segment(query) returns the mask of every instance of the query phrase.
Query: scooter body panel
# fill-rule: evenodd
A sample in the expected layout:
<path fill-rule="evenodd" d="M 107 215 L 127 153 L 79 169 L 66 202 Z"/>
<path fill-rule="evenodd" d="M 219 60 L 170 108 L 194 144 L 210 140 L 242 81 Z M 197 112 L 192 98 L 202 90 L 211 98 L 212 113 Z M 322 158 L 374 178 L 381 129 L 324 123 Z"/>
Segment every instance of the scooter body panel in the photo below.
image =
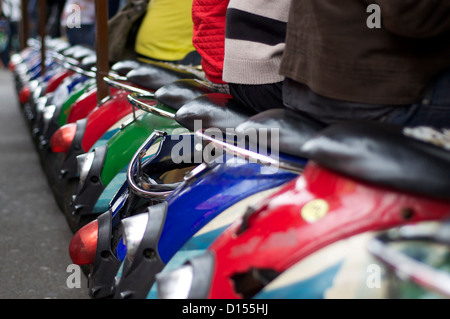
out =
<path fill-rule="evenodd" d="M 87 117 L 90 113 L 98 104 L 97 99 L 97 87 L 94 85 L 87 88 L 85 92 L 73 103 L 71 109 L 70 107 L 70 112 L 68 112 L 66 123 L 75 123 L 76 121 Z"/>
<path fill-rule="evenodd" d="M 48 82 L 47 89 L 46 87 L 45 94 L 46 94 L 54 92 L 63 82 L 67 77 L 71 76 L 74 72 L 66 69 L 67 70 L 61 70 L 51 78 Z"/>
<path fill-rule="evenodd" d="M 108 185 L 111 180 L 125 167 L 127 166 L 132 157 L 139 148 L 152 133 L 155 130 L 160 130 L 165 132 L 170 135 L 178 134 L 176 130 L 185 131 L 178 123 L 172 120 L 154 115 L 149 113 L 145 113 L 139 117 L 133 122 L 117 132 L 108 142 L 108 150 L 101 176 L 105 186 Z M 170 112 L 170 108 L 166 109 Z"/>
<path fill-rule="evenodd" d="M 219 214 L 234 204 L 252 195 L 281 185 L 293 179 L 297 175 L 284 171 L 271 172 L 270 168 L 259 164 L 243 162 L 237 159 L 230 159 L 226 163 L 218 165 L 191 184 L 178 190 L 167 199 L 168 205 L 168 215 L 161 236 L 158 248 L 162 261 L 167 263 L 170 259 L 196 232 Z M 187 209 L 191 211 L 187 214 Z"/>
<path fill-rule="evenodd" d="M 87 123 L 85 132 L 82 143 L 82 148 L 85 150 L 89 150 L 101 136 L 103 136 L 107 130 L 121 119 L 133 111 L 131 104 L 128 102 L 127 97 L 130 92 L 122 91 L 118 91 L 117 94 L 113 95 L 110 100 L 106 101 L 103 105 L 97 107 L 91 112 L 87 118 Z"/>
<path fill-rule="evenodd" d="M 77 101 L 82 98 L 86 91 L 88 91 L 96 86 L 94 78 L 81 83 L 75 87 L 69 95 L 66 101 L 62 104 L 58 119 L 58 122 L 60 127 L 68 123 L 68 117 L 72 109 Z M 91 110 L 95 107 L 96 103 L 94 105 L 86 103 L 82 105 Z M 90 101 L 85 102 L 91 102 Z"/>
<path fill-rule="evenodd" d="M 167 210 L 157 245 L 157 253 L 162 263 L 166 265 L 188 241 L 210 222 L 232 206 L 256 194 L 276 188 L 294 179 L 298 175 L 287 171 L 275 170 L 266 166 L 254 163 L 249 163 L 240 159 L 232 158 L 207 170 L 207 172 L 198 176 L 190 183 L 178 188 L 167 200 Z M 206 247 L 206 242 L 218 236 L 223 231 L 220 227 L 209 232 L 205 239 L 200 235 L 191 244 L 189 248 L 176 257 L 183 258 L 186 254 L 197 253 Z M 151 272 L 144 280 L 148 281 L 149 286 L 144 297 L 150 292 L 156 276 L 159 272 Z M 118 277 L 123 276 L 130 278 L 123 267 L 118 273 Z M 116 296 L 120 295 L 121 291 L 116 290 Z M 144 292 L 139 291 L 139 296 Z M 139 266 L 134 264 L 133 268 Z"/>
<path fill-rule="evenodd" d="M 279 274 L 304 258 L 324 247 L 340 240 L 369 231 L 379 231 L 409 223 L 427 220 L 437 220 L 447 217 L 450 213 L 450 204 L 400 192 L 393 191 L 359 182 L 333 173 L 310 162 L 302 175 L 288 184 L 261 205 L 257 211 L 229 227 L 210 247 L 215 259 L 214 274 L 208 296 L 210 298 L 242 298 L 245 292 L 239 292 L 233 287 L 237 285 L 232 279 L 239 275 L 246 274 L 253 269 L 268 269 Z"/>

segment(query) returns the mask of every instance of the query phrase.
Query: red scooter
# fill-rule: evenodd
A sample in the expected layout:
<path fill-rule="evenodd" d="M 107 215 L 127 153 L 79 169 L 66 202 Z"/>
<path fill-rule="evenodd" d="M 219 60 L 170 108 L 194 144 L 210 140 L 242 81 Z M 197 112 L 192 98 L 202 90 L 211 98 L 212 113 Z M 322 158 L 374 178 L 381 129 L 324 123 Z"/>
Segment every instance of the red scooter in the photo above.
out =
<path fill-rule="evenodd" d="M 310 161 L 302 174 L 264 202 L 249 208 L 245 216 L 230 226 L 200 257 L 189 260 L 179 272 L 160 274 L 157 279 L 160 298 L 171 298 L 176 291 L 176 297 L 221 299 L 236 298 L 253 298 L 270 283 L 297 263 L 339 241 L 370 232 L 377 232 L 404 225 L 425 221 L 439 221 L 450 216 L 450 152 L 440 147 L 405 135 L 401 127 L 380 123 L 360 122 L 333 126 L 326 129 L 304 144 L 303 149 Z"/>

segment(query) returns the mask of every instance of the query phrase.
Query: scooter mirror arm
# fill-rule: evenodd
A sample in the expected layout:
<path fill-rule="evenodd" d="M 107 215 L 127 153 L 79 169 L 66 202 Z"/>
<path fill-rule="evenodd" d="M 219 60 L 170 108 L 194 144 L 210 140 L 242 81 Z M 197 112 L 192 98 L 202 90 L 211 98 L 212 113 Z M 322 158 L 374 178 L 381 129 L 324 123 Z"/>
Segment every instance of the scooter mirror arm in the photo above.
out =
<path fill-rule="evenodd" d="M 132 93 L 141 94 L 148 96 L 155 96 L 151 92 L 119 82 L 120 81 L 126 81 L 127 79 L 128 78 L 122 76 L 116 75 L 109 75 L 108 77 L 104 77 L 103 80 L 111 87 L 121 90 L 127 91 Z"/>
<path fill-rule="evenodd" d="M 96 78 L 96 72 L 92 70 L 90 71 L 84 69 L 80 67 L 79 68 L 79 63 L 77 60 L 70 58 L 66 57 L 63 55 L 59 53 L 55 52 L 50 52 L 52 53 L 48 53 L 53 56 L 52 57 L 60 63 L 66 68 L 79 74 L 81 74 L 87 77 L 92 78 Z"/>
<path fill-rule="evenodd" d="M 96 73 L 91 71 L 88 71 L 83 69 L 78 66 L 72 64 L 72 63 L 67 62 L 63 64 L 66 68 L 71 70 L 77 73 L 85 76 L 91 78 L 95 79 L 96 77 Z"/>
<path fill-rule="evenodd" d="M 264 155 L 227 143 L 221 140 L 216 139 L 208 135 L 202 130 L 198 130 L 195 134 L 205 140 L 208 141 L 230 153 L 244 158 L 248 160 L 254 160 L 263 165 L 277 167 L 284 170 L 296 173 L 297 174 L 302 173 L 304 168 L 292 163 L 274 158 L 269 156 Z"/>
<path fill-rule="evenodd" d="M 70 70 L 83 75 L 91 78 L 95 78 L 96 77 L 96 73 L 91 71 L 88 71 L 83 69 L 78 66 L 78 61 L 71 58 L 66 57 L 63 55 L 59 53 L 55 52 L 50 52 L 49 54 L 66 68 Z"/>
<path fill-rule="evenodd" d="M 431 234 L 427 236 L 422 233 L 415 237 L 412 236 L 393 238 L 387 233 L 383 233 L 371 241 L 368 246 L 368 251 L 376 258 L 395 271 L 395 273 L 401 274 L 419 285 L 450 298 L 450 275 L 445 272 L 437 270 L 426 264 L 410 257 L 389 246 L 390 242 L 405 240 L 412 240 L 416 239 L 425 240 L 433 242 L 437 242 L 435 237 Z"/>
<path fill-rule="evenodd" d="M 175 120 L 175 114 L 158 108 L 159 107 L 153 106 L 152 106 L 141 101 L 138 99 L 144 99 L 146 98 L 151 99 L 155 99 L 154 94 L 142 94 L 134 93 L 128 96 L 128 101 L 134 106 L 142 110 L 162 117 L 170 119 Z"/>
<path fill-rule="evenodd" d="M 150 199 L 164 199 L 171 194 L 174 190 L 155 192 L 149 191 L 144 189 L 135 182 L 135 176 L 140 176 L 141 172 L 141 161 L 150 147 L 160 138 L 165 138 L 167 135 L 167 133 L 157 130 L 155 130 L 147 140 L 142 145 L 135 154 L 132 159 L 128 167 L 127 172 L 127 180 L 131 191 L 138 196 L 143 198 Z M 162 142 L 158 150 L 154 156 L 156 156 L 160 152 L 162 147 Z"/>
<path fill-rule="evenodd" d="M 65 65 L 66 67 L 69 66 L 76 66 L 80 63 L 77 60 L 69 57 L 67 57 L 60 53 L 52 51 L 49 51 L 48 53 L 49 55 L 60 63 Z"/>

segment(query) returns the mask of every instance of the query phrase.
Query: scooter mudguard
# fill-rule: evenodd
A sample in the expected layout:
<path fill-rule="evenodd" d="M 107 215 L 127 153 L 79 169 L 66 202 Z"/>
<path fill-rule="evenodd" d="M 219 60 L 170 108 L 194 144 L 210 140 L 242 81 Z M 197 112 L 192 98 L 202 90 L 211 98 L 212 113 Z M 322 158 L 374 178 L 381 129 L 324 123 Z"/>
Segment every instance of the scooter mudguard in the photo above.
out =
<path fill-rule="evenodd" d="M 101 106 L 93 110 L 86 119 L 86 128 L 81 145 L 84 150 L 89 150 L 102 135 L 112 126 L 125 116 L 132 113 L 133 109 L 127 99 L 129 92 L 123 91 L 119 91 Z"/>
<path fill-rule="evenodd" d="M 88 81 L 84 85 L 79 87 L 69 98 L 64 104 L 60 112 L 60 115 L 58 121 L 60 127 L 68 123 L 73 123 L 79 120 L 86 118 L 95 110 L 99 107 L 97 99 L 97 94 L 96 81 L 93 79 Z M 119 93 L 119 89 L 111 87 L 109 96 L 112 97 Z M 107 100 L 103 100 L 102 104 L 106 103 Z"/>
<path fill-rule="evenodd" d="M 73 76 L 67 77 L 59 87 L 54 92 L 46 106 L 41 112 L 37 114 L 37 118 L 35 126 L 35 132 L 39 135 L 39 139 L 43 146 L 47 145 L 54 132 L 59 128 L 58 119 L 64 104 L 69 98 L 73 91 L 83 83 L 89 79 L 81 74 L 74 74 Z"/>
<path fill-rule="evenodd" d="M 180 267 L 188 260 L 204 253 L 212 242 L 218 238 L 234 221 L 242 217 L 247 210 L 256 203 L 264 200 L 276 191 L 279 188 L 275 188 L 260 192 L 246 198 L 231 206 L 218 215 L 203 227 L 178 250 L 161 272 L 163 274 L 173 271 Z M 158 297 L 157 286 L 155 282 L 147 295 L 146 299 L 157 299 Z"/>
<path fill-rule="evenodd" d="M 48 83 L 53 77 L 56 73 L 60 71 L 61 69 L 59 65 L 54 65 L 49 68 L 43 76 L 39 74 L 35 75 L 30 75 L 29 72 L 25 75 L 24 75 L 20 81 L 20 85 L 19 100 L 22 104 L 29 103 L 35 103 L 37 98 L 41 97 L 46 90 Z M 36 82 L 38 90 L 34 89 L 32 86 L 32 82 Z"/>
<path fill-rule="evenodd" d="M 73 103 L 67 115 L 67 120 L 59 122 L 61 127 L 68 123 L 75 123 L 76 121 L 87 117 L 92 110 L 96 107 L 98 102 L 97 99 L 97 88 L 94 84 L 94 86 L 89 86 L 83 94 L 75 101 Z M 111 95 L 115 94 L 115 91 L 111 91 Z"/>
<path fill-rule="evenodd" d="M 449 215 L 450 204 L 398 193 L 390 193 L 387 197 L 384 189 L 362 184 L 338 175 L 310 163 L 301 177 L 290 183 L 264 203 L 255 211 L 248 214 L 240 221 L 231 226 L 209 249 L 209 261 L 204 264 L 211 273 L 211 281 L 196 292 L 203 298 L 252 298 L 269 282 L 297 262 L 330 244 L 349 237 L 369 231 L 376 231 L 390 228 L 409 222 L 440 219 Z"/>
<path fill-rule="evenodd" d="M 48 94 L 53 92 L 61 85 L 65 78 L 69 77 L 69 76 L 73 75 L 74 72 L 70 70 L 66 69 L 67 70 L 61 70 L 57 73 L 49 80 L 45 91 L 44 94 Z"/>
<path fill-rule="evenodd" d="M 375 258 L 368 252 L 367 247 L 378 232 L 366 232 L 337 242 L 323 248 L 297 263 L 285 271 L 266 286 L 252 298 L 261 300 L 274 299 L 346 299 L 352 300 L 359 299 L 386 299 L 388 287 L 386 278 L 382 274 L 381 267 Z"/>
<path fill-rule="evenodd" d="M 269 284 L 253 298 L 258 299 L 437 299 L 448 298 L 450 276 L 448 272 L 449 258 L 448 219 L 443 221 L 422 222 L 391 229 L 385 232 L 368 232 L 339 241 L 320 250 L 291 267 Z"/>
<path fill-rule="evenodd" d="M 143 244 L 140 248 L 154 251 L 153 265 L 146 264 L 137 258 L 132 262 L 125 258 L 119 283 L 116 287 L 115 298 L 146 298 L 155 281 L 155 277 L 181 248 L 191 238 L 203 227 L 220 214 L 233 205 L 255 194 L 275 188 L 291 180 L 297 176 L 293 173 L 279 170 L 275 170 L 259 164 L 249 163 L 235 158 L 229 160 L 225 163 L 214 166 L 184 186 L 177 189 L 166 201 L 166 209 L 157 214 L 162 220 L 148 221 L 161 226 L 157 232 L 160 236 L 156 236 L 155 232 L 144 235 Z M 157 206 L 150 206 L 149 211 L 151 218 L 155 218 L 151 213 Z M 152 242 L 145 239 L 146 235 L 156 237 Z"/>

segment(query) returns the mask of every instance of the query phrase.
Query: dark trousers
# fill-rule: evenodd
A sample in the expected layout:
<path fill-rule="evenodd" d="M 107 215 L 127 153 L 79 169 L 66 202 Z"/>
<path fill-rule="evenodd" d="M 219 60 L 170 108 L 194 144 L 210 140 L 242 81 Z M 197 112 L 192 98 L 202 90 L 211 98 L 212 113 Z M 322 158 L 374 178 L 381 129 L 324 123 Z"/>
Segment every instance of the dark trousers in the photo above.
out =
<path fill-rule="evenodd" d="M 233 100 L 241 106 L 257 113 L 276 108 L 284 108 L 282 97 L 283 87 L 283 82 L 278 82 L 278 83 L 258 85 L 229 84 L 230 93 L 233 97 Z"/>
<path fill-rule="evenodd" d="M 356 103 L 331 99 L 314 93 L 307 86 L 289 79 L 285 80 L 283 100 L 286 107 L 296 111 L 304 113 L 325 124 L 329 125 L 345 121 L 350 121 L 366 119 L 390 123 L 408 127 L 425 126 L 431 127 L 437 129 L 450 128 L 450 69 L 447 69 L 434 79 L 427 89 L 421 100 L 411 105 L 379 105 Z"/>

